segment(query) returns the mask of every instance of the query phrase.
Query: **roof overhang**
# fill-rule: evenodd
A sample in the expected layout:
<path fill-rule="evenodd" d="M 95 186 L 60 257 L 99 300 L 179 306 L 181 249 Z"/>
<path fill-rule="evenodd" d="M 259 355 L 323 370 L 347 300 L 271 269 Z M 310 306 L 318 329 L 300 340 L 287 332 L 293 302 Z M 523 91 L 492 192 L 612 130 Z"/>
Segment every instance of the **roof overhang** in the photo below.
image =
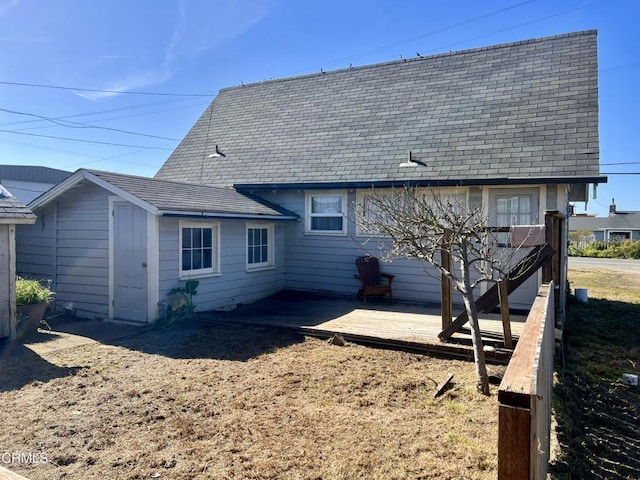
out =
<path fill-rule="evenodd" d="M 45 192 L 35 199 L 28 205 L 32 210 L 44 206 L 70 190 L 77 185 L 84 181 L 88 181 L 133 204 L 155 215 L 170 217 L 205 218 L 249 219 L 254 220 L 297 220 L 298 216 L 290 212 L 282 210 L 282 215 L 276 215 L 226 212 L 202 211 L 163 210 L 148 202 L 86 170 L 81 169 L 77 171 L 71 176 Z"/>
<path fill-rule="evenodd" d="M 157 212 L 159 216 L 172 217 L 219 219 L 236 219 L 259 220 L 267 220 L 271 221 L 284 220 L 296 220 L 300 217 L 293 215 L 275 215 L 253 214 L 224 213 L 214 212 L 200 212 L 178 211 L 169 211 L 161 210 Z"/>
<path fill-rule="evenodd" d="M 22 217 L 4 218 L 0 218 L 0 224 L 33 224 L 36 222 L 37 218 L 35 215 L 31 217 Z"/>
<path fill-rule="evenodd" d="M 364 181 L 291 183 L 268 183 L 246 184 L 235 184 L 234 188 L 239 191 L 275 190 L 279 189 L 290 190 L 335 189 L 368 188 L 388 188 L 410 186 L 422 187 L 485 186 L 529 185 L 546 184 L 594 184 L 607 183 L 607 176 L 594 176 L 576 177 L 511 177 L 476 179 L 454 179 L 448 180 L 429 179 L 407 180 Z"/>
<path fill-rule="evenodd" d="M 82 169 L 77 171 L 71 176 L 61 182 L 31 201 L 27 206 L 33 210 L 44 206 L 82 182 L 86 180 L 91 182 L 120 197 L 154 214 L 158 214 L 158 209 L 153 205 L 122 189 L 108 182 L 88 171 Z"/>

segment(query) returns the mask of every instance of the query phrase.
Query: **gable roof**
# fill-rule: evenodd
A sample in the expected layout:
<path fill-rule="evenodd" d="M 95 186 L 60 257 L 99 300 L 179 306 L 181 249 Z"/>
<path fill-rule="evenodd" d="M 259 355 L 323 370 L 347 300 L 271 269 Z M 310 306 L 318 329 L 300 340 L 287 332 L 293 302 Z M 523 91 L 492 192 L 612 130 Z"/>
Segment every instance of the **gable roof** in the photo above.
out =
<path fill-rule="evenodd" d="M 66 180 L 55 186 L 30 203 L 29 206 L 34 209 L 43 206 L 83 181 L 89 181 L 159 216 L 177 216 L 223 218 L 281 219 L 294 219 L 298 216 L 284 209 L 256 201 L 231 189 L 196 185 L 103 171 L 80 169 Z"/>
<path fill-rule="evenodd" d="M 475 49 L 223 89 L 157 173 L 156 178 L 222 186 L 257 187 L 320 185 L 350 185 L 415 181 L 430 184 L 525 183 L 542 179 L 557 183 L 587 183 L 607 181 L 599 175 L 598 111 L 596 31 L 586 31 Z"/>
<path fill-rule="evenodd" d="M 34 223 L 36 220 L 36 215 L 21 202 L 8 192 L 5 188 L 0 185 L 0 224 L 25 224 Z"/>
<path fill-rule="evenodd" d="M 640 211 L 619 211 L 615 213 L 617 214 L 604 217 L 584 216 L 573 216 L 569 218 L 569 229 L 572 231 L 587 230 L 593 231 L 604 230 L 640 230 Z"/>

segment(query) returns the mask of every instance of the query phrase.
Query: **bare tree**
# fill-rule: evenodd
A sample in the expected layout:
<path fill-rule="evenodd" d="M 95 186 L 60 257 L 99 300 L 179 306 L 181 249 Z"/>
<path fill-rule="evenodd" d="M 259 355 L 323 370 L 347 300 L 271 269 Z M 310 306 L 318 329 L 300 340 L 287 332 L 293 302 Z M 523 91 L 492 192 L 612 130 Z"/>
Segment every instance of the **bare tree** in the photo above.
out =
<path fill-rule="evenodd" d="M 357 207 L 357 222 L 361 232 L 366 232 L 379 240 L 380 249 L 385 259 L 401 258 L 416 259 L 430 264 L 441 274 L 450 279 L 453 286 L 461 294 L 469 320 L 474 354 L 477 380 L 477 391 L 489 396 L 489 385 L 482 339 L 480 331 L 474 293 L 474 288 L 482 282 L 495 282 L 505 279 L 514 259 L 515 251 L 503 248 L 498 241 L 497 233 L 492 233 L 487 216 L 480 207 L 470 208 L 466 203 L 466 196 L 462 192 L 442 193 L 432 190 L 427 192 L 413 187 L 388 191 L 373 190 L 363 196 Z M 443 250 L 451 256 L 451 265 L 441 261 Z"/>

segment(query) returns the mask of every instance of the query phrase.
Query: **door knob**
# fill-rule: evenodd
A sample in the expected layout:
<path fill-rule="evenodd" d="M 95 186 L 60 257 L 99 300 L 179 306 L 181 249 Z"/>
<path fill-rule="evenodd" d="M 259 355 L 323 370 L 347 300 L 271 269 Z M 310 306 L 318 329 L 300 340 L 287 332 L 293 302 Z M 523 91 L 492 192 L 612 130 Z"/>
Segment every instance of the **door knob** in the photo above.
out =
<path fill-rule="evenodd" d="M 145 268 L 147 267 L 147 263 L 146 262 L 142 262 L 142 267 Z"/>

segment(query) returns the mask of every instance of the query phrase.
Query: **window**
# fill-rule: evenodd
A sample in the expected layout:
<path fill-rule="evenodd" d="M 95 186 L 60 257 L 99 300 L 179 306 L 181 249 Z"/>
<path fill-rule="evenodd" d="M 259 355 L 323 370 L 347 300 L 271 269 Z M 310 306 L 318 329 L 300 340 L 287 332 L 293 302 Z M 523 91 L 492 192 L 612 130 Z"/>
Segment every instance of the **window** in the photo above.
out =
<path fill-rule="evenodd" d="M 306 200 L 306 231 L 310 233 L 331 234 L 346 234 L 346 192 L 335 192 L 307 193 Z"/>
<path fill-rule="evenodd" d="M 502 192 L 494 196 L 495 214 L 495 222 L 494 226 L 501 227 L 509 227 L 519 225 L 532 225 L 537 222 L 538 214 L 538 198 L 536 194 L 523 193 L 517 192 Z M 509 234 L 502 232 L 497 234 L 497 238 L 499 245 L 506 246 L 510 245 Z"/>
<path fill-rule="evenodd" d="M 510 195 L 506 196 L 496 196 L 497 206 L 497 226 L 502 227 L 508 227 L 514 225 L 525 225 L 532 224 L 534 220 L 533 211 L 532 195 Z"/>
<path fill-rule="evenodd" d="M 273 225 L 269 224 L 247 224 L 247 269 L 250 270 L 274 267 L 274 262 L 273 246 L 274 244 Z"/>
<path fill-rule="evenodd" d="M 180 277 L 183 278 L 219 273 L 219 253 L 218 249 L 219 241 L 219 224 L 187 223 L 180 222 Z"/>
<path fill-rule="evenodd" d="M 466 191 L 447 189 L 440 189 L 436 190 L 424 188 L 407 190 L 398 188 L 380 189 L 373 192 L 371 189 L 358 191 L 356 204 L 357 224 L 356 235 L 363 235 L 374 236 L 379 235 L 377 224 L 396 222 L 395 218 L 403 217 L 392 214 L 404 212 L 410 214 L 415 209 L 427 206 L 437 215 L 441 209 L 454 209 L 460 214 L 467 212 L 466 202 L 467 204 Z M 392 215 L 386 215 L 381 208 L 380 204 L 389 206 Z"/>

